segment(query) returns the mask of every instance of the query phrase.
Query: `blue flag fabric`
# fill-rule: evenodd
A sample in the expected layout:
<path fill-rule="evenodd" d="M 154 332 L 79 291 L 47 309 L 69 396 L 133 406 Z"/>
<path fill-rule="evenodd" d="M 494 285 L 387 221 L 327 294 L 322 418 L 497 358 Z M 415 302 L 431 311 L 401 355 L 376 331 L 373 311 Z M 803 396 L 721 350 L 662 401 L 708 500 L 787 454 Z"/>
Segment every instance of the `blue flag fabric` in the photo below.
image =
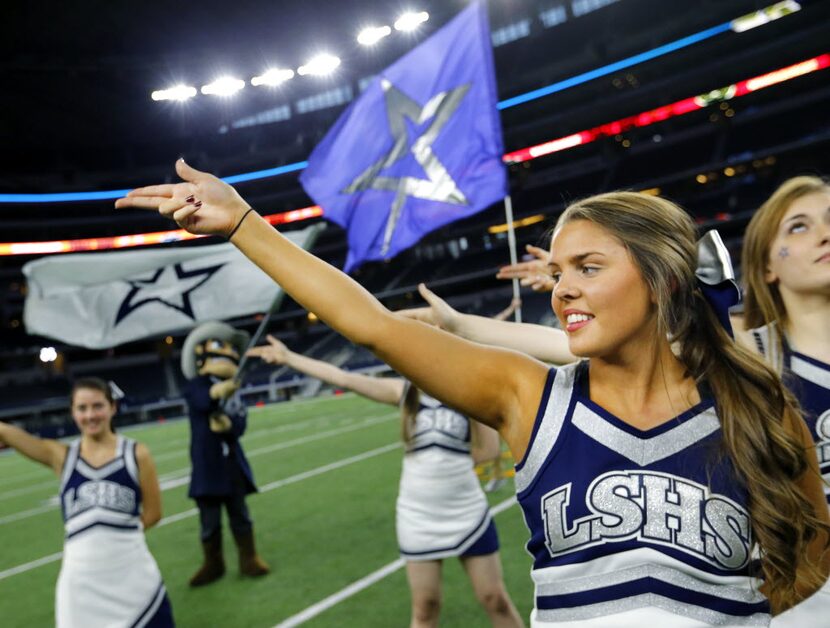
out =
<path fill-rule="evenodd" d="M 365 261 L 387 259 L 418 242 L 424 235 L 444 225 L 480 211 L 507 195 L 507 186 L 492 53 L 486 9 L 476 1 L 454 19 L 373 79 L 362 95 L 348 107 L 308 159 L 309 165 L 299 178 L 308 194 L 324 209 L 324 216 L 347 229 L 349 250 L 345 268 L 347 272 Z"/>

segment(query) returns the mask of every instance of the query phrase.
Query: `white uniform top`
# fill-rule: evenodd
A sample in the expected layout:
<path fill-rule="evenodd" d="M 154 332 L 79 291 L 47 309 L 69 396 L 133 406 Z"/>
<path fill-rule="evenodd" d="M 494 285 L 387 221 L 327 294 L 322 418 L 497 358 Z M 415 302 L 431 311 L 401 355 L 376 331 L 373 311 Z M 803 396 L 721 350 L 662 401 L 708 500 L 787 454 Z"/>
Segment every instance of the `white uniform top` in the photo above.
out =
<path fill-rule="evenodd" d="M 116 458 L 98 468 L 91 465 L 80 457 L 80 440 L 73 442 L 68 451 L 61 478 L 61 502 L 65 527 L 65 539 L 62 565 L 56 592 L 56 623 L 59 628 L 91 628 L 99 626 L 142 626 L 152 619 L 164 600 L 166 593 L 158 567 L 146 545 L 140 515 L 141 492 L 139 482 L 134 441 L 118 436 Z"/>

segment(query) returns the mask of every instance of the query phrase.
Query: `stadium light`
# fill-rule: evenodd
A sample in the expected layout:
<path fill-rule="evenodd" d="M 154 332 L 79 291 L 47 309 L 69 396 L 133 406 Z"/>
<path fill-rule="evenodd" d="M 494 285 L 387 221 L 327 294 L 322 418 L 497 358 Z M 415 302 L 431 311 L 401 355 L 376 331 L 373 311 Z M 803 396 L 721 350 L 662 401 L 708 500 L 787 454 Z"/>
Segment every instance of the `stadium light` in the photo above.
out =
<path fill-rule="evenodd" d="M 399 31 L 411 31 L 417 28 L 421 24 L 425 22 L 429 19 L 429 13 L 422 11 L 420 12 L 408 12 L 400 16 L 394 24 L 394 28 Z"/>
<path fill-rule="evenodd" d="M 39 357 L 40 361 L 44 363 L 48 363 L 53 362 L 57 359 L 57 350 L 53 347 L 44 347 L 40 349 Z"/>
<path fill-rule="evenodd" d="M 157 101 L 164 101 L 169 100 L 180 101 L 184 101 L 196 96 L 197 92 L 196 87 L 181 84 L 170 88 L 161 90 L 156 90 L 151 93 L 152 100 Z"/>
<path fill-rule="evenodd" d="M 298 74 L 303 76 L 307 75 L 324 76 L 331 74 L 339 66 L 341 62 L 340 58 L 324 53 L 314 57 L 304 65 L 298 67 Z"/>
<path fill-rule="evenodd" d="M 358 34 L 357 39 L 358 43 L 365 46 L 369 46 L 373 45 L 385 37 L 389 36 L 393 30 L 387 25 L 377 27 L 369 27 L 365 28 Z"/>
<path fill-rule="evenodd" d="M 290 69 L 278 69 L 269 69 L 261 75 L 253 77 L 251 81 L 251 86 L 277 86 L 289 80 L 295 76 L 295 72 Z"/>
<path fill-rule="evenodd" d="M 207 95 L 215 95 L 225 97 L 231 96 L 245 87 L 245 81 L 228 76 L 223 76 L 206 85 L 201 88 L 201 93 Z"/>

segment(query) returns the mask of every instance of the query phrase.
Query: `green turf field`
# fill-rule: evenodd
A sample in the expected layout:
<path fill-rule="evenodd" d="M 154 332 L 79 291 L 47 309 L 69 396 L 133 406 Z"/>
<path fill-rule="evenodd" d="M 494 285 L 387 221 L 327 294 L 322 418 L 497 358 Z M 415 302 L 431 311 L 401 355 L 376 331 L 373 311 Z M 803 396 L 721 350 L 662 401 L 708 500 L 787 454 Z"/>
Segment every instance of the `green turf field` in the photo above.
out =
<path fill-rule="evenodd" d="M 177 625 L 187 627 L 274 627 L 398 559 L 394 527 L 394 509 L 402 454 L 396 410 L 349 394 L 250 409 L 248 432 L 242 440 L 262 493 L 249 498 L 259 550 L 274 572 L 257 580 L 239 578 L 234 545 L 226 528 L 225 554 L 229 569 L 225 577 L 213 585 L 191 591 L 186 583 L 201 561 L 195 503 L 187 498 L 188 454 L 188 422 L 176 421 L 129 430 L 126 434 L 148 445 L 155 459 L 162 485 L 164 520 L 147 534 L 148 543 L 161 569 L 172 602 Z M 49 470 L 14 454 L 0 456 L 0 624 L 5 628 L 53 625 L 54 589 L 60 565 L 62 523 L 56 500 L 57 480 Z M 307 626 L 408 626 L 409 600 L 404 571 L 399 569 L 302 623 Z M 528 534 L 517 506 L 513 505 L 496 516 L 507 586 L 523 618 L 528 618 L 532 603 L 529 557 L 523 548 Z M 457 560 L 445 560 L 442 626 L 474 627 L 487 625 Z M 494 506 L 512 497 L 511 482 L 489 497 Z"/>

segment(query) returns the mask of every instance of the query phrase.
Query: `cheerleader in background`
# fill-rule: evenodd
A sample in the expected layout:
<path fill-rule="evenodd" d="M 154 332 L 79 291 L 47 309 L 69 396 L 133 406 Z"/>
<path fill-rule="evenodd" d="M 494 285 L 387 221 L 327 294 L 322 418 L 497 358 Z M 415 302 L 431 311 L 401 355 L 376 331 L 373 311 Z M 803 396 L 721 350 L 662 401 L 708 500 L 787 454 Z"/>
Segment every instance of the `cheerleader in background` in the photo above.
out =
<path fill-rule="evenodd" d="M 494 626 L 505 627 L 521 626 L 522 622 L 504 586 L 497 533 L 487 501 L 474 470 L 475 464 L 496 458 L 500 453 L 498 433 L 482 424 L 474 422 L 423 393 L 402 378 L 378 378 L 345 371 L 333 365 L 292 352 L 283 343 L 269 335 L 267 345 L 250 349 L 248 355 L 258 357 L 271 364 L 284 365 L 336 387 L 348 389 L 374 401 L 400 407 L 402 434 L 405 452 L 396 509 L 396 530 L 401 557 L 405 560 L 412 603 L 411 627 L 437 626 L 441 607 L 441 572 L 443 559 L 457 556 L 469 577 L 477 598 Z"/>
<path fill-rule="evenodd" d="M 743 276 L 746 287 L 743 317 L 733 318 L 737 340 L 751 350 L 759 352 L 783 377 L 785 383 L 797 398 L 805 420 L 815 442 L 819 465 L 825 481 L 824 492 L 830 502 L 830 396 L 830 183 L 817 177 L 799 176 L 784 182 L 753 216 L 744 236 L 742 259 Z M 826 584 L 820 592 L 775 621 L 776 626 L 818 626 L 830 621 L 830 585 Z"/>
<path fill-rule="evenodd" d="M 171 607 L 158 567 L 145 542 L 144 531 L 161 520 L 161 496 L 154 463 L 146 446 L 114 433 L 111 425 L 117 409 L 109 384 L 97 378 L 82 378 L 74 383 L 71 394 L 71 414 L 82 436 L 69 445 L 50 439 L 41 439 L 11 425 L 0 423 L 0 441 L 29 458 L 53 469 L 60 479 L 60 498 L 65 528 L 63 559 L 57 585 L 55 609 L 57 628 L 92 628 L 110 626 L 164 628 L 174 625 Z"/>

